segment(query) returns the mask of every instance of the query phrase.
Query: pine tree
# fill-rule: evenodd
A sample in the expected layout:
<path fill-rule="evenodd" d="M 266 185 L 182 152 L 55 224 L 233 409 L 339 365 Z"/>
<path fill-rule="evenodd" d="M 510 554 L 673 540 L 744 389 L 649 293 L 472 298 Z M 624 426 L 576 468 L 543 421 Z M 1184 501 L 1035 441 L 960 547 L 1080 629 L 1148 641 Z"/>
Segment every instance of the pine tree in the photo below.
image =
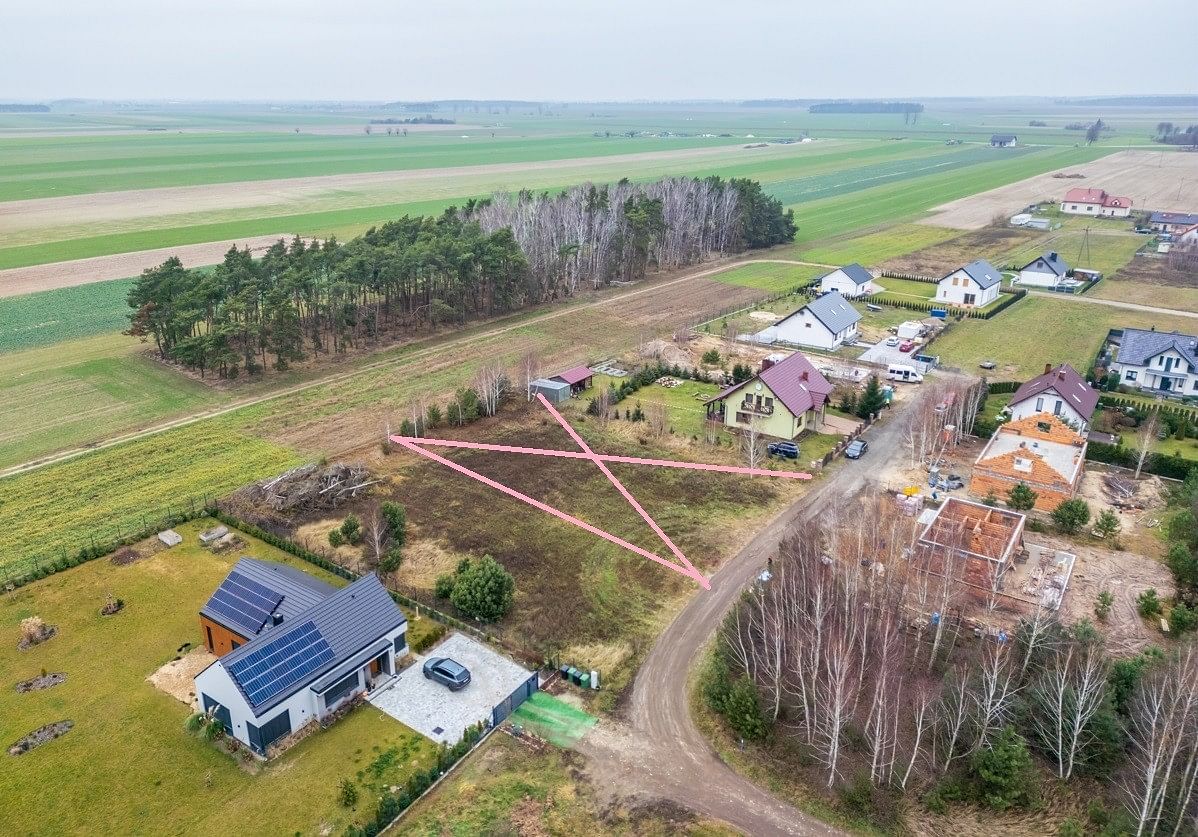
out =
<path fill-rule="evenodd" d="M 858 400 L 856 414 L 859 418 L 868 419 L 881 412 L 885 405 L 886 401 L 877 375 L 871 375 L 866 384 Z"/>
<path fill-rule="evenodd" d="M 1007 501 L 1008 507 L 1014 510 L 1021 511 L 1026 511 L 1033 508 L 1038 498 L 1038 493 L 1031 489 L 1026 483 L 1020 482 L 1009 491 Z"/>

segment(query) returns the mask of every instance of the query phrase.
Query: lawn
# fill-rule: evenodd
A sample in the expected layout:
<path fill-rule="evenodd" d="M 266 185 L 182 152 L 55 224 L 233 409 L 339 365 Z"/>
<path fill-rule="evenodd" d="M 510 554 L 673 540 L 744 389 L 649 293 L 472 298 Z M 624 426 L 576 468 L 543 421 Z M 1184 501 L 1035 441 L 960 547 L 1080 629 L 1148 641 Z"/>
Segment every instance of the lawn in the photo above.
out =
<path fill-rule="evenodd" d="M 398 824 L 397 834 L 433 837 L 480 835 L 603 834 L 651 837 L 680 834 L 690 837 L 729 837 L 737 832 L 717 822 L 680 812 L 656 813 L 652 807 L 609 807 L 596 797 L 595 789 L 586 778 L 585 763 L 574 753 L 543 745 L 535 748 L 501 732 L 494 734 L 423 801 L 411 809 Z"/>
<path fill-rule="evenodd" d="M 1190 438 L 1180 440 L 1172 436 L 1164 440 L 1159 441 L 1154 448 L 1157 452 L 1167 455 L 1179 455 L 1184 458 L 1198 461 L 1198 439 Z"/>
<path fill-rule="evenodd" d="M 654 384 L 642 388 L 619 404 L 622 418 L 625 411 L 634 409 L 638 403 L 644 408 L 651 404 L 662 404 L 669 410 L 669 423 L 676 433 L 684 437 L 704 438 L 704 427 L 706 420 L 705 400 L 718 394 L 721 388 L 716 385 L 690 380 L 683 380 L 678 386 L 670 388 Z M 612 383 L 618 384 L 618 380 L 605 375 L 595 375 L 594 388 L 606 387 Z M 587 405 L 582 402 L 580 410 Z"/>
<path fill-rule="evenodd" d="M 245 549 L 220 557 L 198 547 L 195 534 L 213 521 L 195 521 L 180 527 L 185 543 L 124 567 L 99 559 L 0 596 L 0 671 L 6 672 L 6 710 L 0 714 L 0 735 L 7 744 L 44 724 L 68 718 L 76 724 L 68 734 L 16 759 L 5 755 L 5 793 L 0 796 L 0 830 L 8 834 L 124 833 L 228 835 L 231 821 L 245 834 L 342 833 L 350 824 L 367 819 L 383 786 L 402 784 L 415 768 L 430 765 L 436 746 L 367 704 L 326 731 L 318 732 L 256 774 L 245 772 L 233 759 L 183 729 L 189 709 L 145 680 L 188 643 L 200 644 L 196 612 L 241 553 L 291 564 L 333 583 L 343 582 L 247 536 Z M 57 636 L 27 652 L 17 651 L 15 639 L 21 618 L 36 614 L 60 630 Z M 67 673 L 67 682 L 44 691 L 13 695 L 12 684 L 44 671 Z M 338 785 L 346 777 L 357 784 L 361 795 L 356 810 L 338 804 Z M 98 612 L 108 594 L 125 600 L 125 609 L 113 617 L 101 617 Z"/>
<path fill-rule="evenodd" d="M 826 268 L 798 265 L 762 262 L 743 265 L 713 275 L 711 279 L 728 284 L 761 290 L 774 294 L 792 292 L 808 286 L 817 278 L 828 272 Z"/>
<path fill-rule="evenodd" d="M 902 279 L 897 279 L 886 276 L 877 278 L 876 283 L 884 289 L 884 293 L 897 296 L 906 297 L 921 301 L 931 301 L 937 293 L 938 284 Z"/>
<path fill-rule="evenodd" d="M 115 280 L 10 297 L 0 298 L 0 354 L 4 354 L 120 330 L 128 327 L 129 307 L 125 299 L 134 280 Z"/>
<path fill-rule="evenodd" d="M 145 357 L 137 340 L 113 332 L 0 355 L 0 467 L 25 461 L 74 443 L 116 433 L 133 425 L 196 410 L 218 403 L 224 398 L 211 389 Z"/>
<path fill-rule="evenodd" d="M 988 359 L 996 361 L 999 367 L 989 374 L 996 380 L 1025 380 L 1042 372 L 1045 364 L 1067 362 L 1082 371 L 1088 369 L 1110 328 L 1127 326 L 1145 328 L 1155 325 L 1159 330 L 1192 329 L 1194 320 L 1187 318 L 1118 309 L 1078 301 L 1031 295 L 991 320 L 967 319 L 953 324 L 935 343 L 933 349 L 945 365 L 957 367 L 971 373 L 979 372 L 978 363 Z"/>
<path fill-rule="evenodd" d="M 24 571 L 41 560 L 54 560 L 93 542 L 101 544 L 149 525 L 173 508 L 177 511 L 208 496 L 219 496 L 251 481 L 275 474 L 301 462 L 291 450 L 233 431 L 217 420 L 205 424 L 166 432 L 110 449 L 85 455 L 0 482 L 0 530 L 5 534 L 0 549 L 0 574 Z"/>

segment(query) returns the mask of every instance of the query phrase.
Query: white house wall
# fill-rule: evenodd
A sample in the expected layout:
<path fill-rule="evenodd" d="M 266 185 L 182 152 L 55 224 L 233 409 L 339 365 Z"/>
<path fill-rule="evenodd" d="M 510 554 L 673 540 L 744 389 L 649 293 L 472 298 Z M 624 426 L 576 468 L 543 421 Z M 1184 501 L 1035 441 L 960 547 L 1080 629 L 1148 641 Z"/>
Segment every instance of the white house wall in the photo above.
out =
<path fill-rule="evenodd" d="M 1049 272 L 1045 273 L 1032 270 L 1024 270 L 1019 273 L 1019 283 L 1023 285 L 1027 285 L 1039 287 L 1056 287 L 1060 281 L 1060 277 L 1053 273 Z"/>
<path fill-rule="evenodd" d="M 974 279 L 962 270 L 958 270 L 940 280 L 935 300 L 942 303 L 960 306 L 982 307 L 997 298 L 999 294 L 999 282 L 984 291 Z M 970 305 L 965 302 L 965 294 L 974 294 L 976 298 Z M 954 287 L 952 279 L 957 279 L 958 284 Z"/>
<path fill-rule="evenodd" d="M 1040 412 L 1059 415 L 1064 421 L 1078 426 L 1083 433 L 1088 429 L 1089 417 L 1084 417 L 1063 397 L 1053 390 L 1049 390 L 1016 403 L 1008 405 L 1012 421 L 1019 420 Z"/>
<path fill-rule="evenodd" d="M 853 298 L 872 293 L 874 289 L 871 282 L 864 285 L 858 285 L 842 271 L 838 269 L 822 278 L 820 284 L 820 290 L 824 292 L 837 291 L 847 298 Z"/>

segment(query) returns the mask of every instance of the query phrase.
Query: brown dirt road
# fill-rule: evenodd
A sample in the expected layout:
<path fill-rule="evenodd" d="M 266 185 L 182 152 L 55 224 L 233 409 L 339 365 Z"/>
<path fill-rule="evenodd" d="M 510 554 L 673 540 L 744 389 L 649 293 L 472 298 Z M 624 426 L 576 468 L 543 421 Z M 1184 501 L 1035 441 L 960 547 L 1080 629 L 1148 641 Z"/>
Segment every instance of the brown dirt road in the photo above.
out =
<path fill-rule="evenodd" d="M 249 248 L 258 256 L 281 238 L 289 239 L 290 235 L 274 235 L 165 248 L 18 268 L 0 270 L 0 298 L 9 297 L 57 288 L 72 287 L 97 282 L 135 277 L 145 269 L 158 266 L 171 256 L 178 256 L 187 268 L 219 263 L 230 247 Z"/>
<path fill-rule="evenodd" d="M 958 229 L 979 229 L 986 226 L 999 214 L 1012 214 L 1032 203 L 1046 200 L 1059 202 L 1067 190 L 1074 187 L 1101 188 L 1112 194 L 1131 197 L 1134 209 L 1189 212 L 1198 204 L 1198 154 L 1167 150 L 1163 151 L 1136 150 L 1117 152 L 1088 163 L 1070 166 L 950 202 L 935 208 L 921 223 Z M 1056 178 L 1055 173 L 1082 174 L 1083 178 Z"/>
<path fill-rule="evenodd" d="M 844 460 L 833 474 L 773 519 L 733 558 L 712 576 L 710 592 L 697 592 L 656 641 L 634 682 L 630 723 L 601 722 L 579 745 L 596 785 L 633 797 L 664 798 L 724 821 L 750 835 L 830 835 L 842 832 L 771 795 L 735 772 L 720 759 L 691 719 L 686 685 L 690 671 L 738 595 L 760 573 L 792 527 L 857 494 L 889 464 L 903 457 L 901 438 L 902 421 L 895 415 L 867 432 L 871 453 L 857 461 Z"/>

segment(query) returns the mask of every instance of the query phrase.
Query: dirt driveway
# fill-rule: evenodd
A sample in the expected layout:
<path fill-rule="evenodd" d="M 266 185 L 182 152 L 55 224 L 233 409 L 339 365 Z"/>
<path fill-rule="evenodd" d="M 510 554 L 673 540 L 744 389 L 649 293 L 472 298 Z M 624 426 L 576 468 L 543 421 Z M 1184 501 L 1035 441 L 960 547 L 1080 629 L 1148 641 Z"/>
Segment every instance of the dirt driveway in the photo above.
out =
<path fill-rule="evenodd" d="M 595 784 L 625 797 L 666 799 L 722 820 L 750 835 L 832 835 L 840 831 L 780 800 L 733 771 L 716 754 L 691 719 L 686 684 L 691 669 L 732 603 L 752 578 L 763 569 L 785 535 L 795 525 L 859 493 L 876 474 L 904 455 L 901 443 L 902 422 L 895 415 L 866 433 L 873 456 L 842 463 L 832 474 L 767 524 L 744 549 L 711 577 L 711 591 L 696 593 L 657 640 L 634 681 L 630 723 L 601 722 L 580 744 Z"/>
<path fill-rule="evenodd" d="M 1198 205 L 1198 154 L 1167 150 L 1128 150 L 1117 152 L 1092 162 L 1068 167 L 950 202 L 936 208 L 921 223 L 958 229 L 979 229 L 986 226 L 998 215 L 1015 213 L 1027 205 L 1041 201 L 1059 202 L 1067 190 L 1074 187 L 1101 188 L 1112 194 L 1131 197 L 1135 209 L 1188 212 Z M 1085 175 L 1081 178 L 1061 178 L 1052 176 L 1059 173 Z"/>

